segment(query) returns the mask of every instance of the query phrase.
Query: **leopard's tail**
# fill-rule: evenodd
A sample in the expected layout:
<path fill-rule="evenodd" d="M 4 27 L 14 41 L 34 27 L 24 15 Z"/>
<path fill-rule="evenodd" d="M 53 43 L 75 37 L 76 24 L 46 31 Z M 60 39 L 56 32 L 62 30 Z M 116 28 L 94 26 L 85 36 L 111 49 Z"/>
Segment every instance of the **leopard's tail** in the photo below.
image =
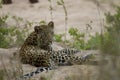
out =
<path fill-rule="evenodd" d="M 26 74 L 22 76 L 18 79 L 16 80 L 27 80 L 25 79 L 30 78 L 35 75 L 45 71 L 53 70 L 53 67 L 38 67 L 36 70 Z"/>

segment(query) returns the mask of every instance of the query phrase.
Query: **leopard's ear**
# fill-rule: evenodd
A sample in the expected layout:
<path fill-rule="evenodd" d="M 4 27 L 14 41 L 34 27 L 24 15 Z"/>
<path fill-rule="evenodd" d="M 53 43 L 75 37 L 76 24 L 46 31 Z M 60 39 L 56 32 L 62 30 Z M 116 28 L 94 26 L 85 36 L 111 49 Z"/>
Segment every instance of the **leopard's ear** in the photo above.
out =
<path fill-rule="evenodd" d="M 52 21 L 51 20 L 48 24 L 49 27 L 54 28 L 54 22 Z"/>

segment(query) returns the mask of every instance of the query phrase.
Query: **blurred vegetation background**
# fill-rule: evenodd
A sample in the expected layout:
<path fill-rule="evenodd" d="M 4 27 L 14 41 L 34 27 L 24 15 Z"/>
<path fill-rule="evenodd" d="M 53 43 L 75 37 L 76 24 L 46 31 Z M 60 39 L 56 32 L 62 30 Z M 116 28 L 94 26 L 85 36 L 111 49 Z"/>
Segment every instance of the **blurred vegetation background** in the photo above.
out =
<path fill-rule="evenodd" d="M 82 50 L 100 50 L 101 57 L 101 61 L 98 66 L 99 66 L 99 75 L 95 75 L 99 78 L 96 80 L 120 80 L 120 6 L 114 5 L 113 3 L 115 12 L 114 14 L 109 12 L 105 13 L 105 23 L 100 27 L 104 27 L 103 31 L 101 28 L 101 33 L 96 33 L 94 36 L 89 34 L 89 30 L 93 29 L 92 28 L 90 24 L 86 24 L 88 25 L 86 28 L 86 32 L 80 32 L 79 29 L 72 27 L 69 30 L 65 27 L 66 32 L 70 35 L 70 39 L 65 39 L 66 33 L 60 34 L 56 34 L 54 35 L 55 41 L 56 42 L 63 44 L 65 43 L 67 47 L 73 47 Z M 33 22 L 27 21 L 22 18 L 16 16 L 12 16 L 8 14 L 9 15 L 0 16 L 0 48 L 5 48 L 20 47 L 23 43 L 25 39 L 29 33 L 29 28 L 35 23 Z M 64 0 L 58 0 L 57 3 L 58 5 L 62 6 L 65 14 L 65 26 L 67 26 L 67 19 L 68 21 L 67 14 L 67 10 L 65 6 Z M 11 19 L 15 20 L 16 24 L 17 25 L 10 26 L 7 24 L 7 20 L 9 19 Z M 2 5 L 8 3 L 12 3 L 12 1 L 10 0 L 2 0 L 4 1 L 0 3 L 0 7 L 2 10 Z M 4 80 L 3 77 L 4 74 L 3 70 L 0 70 L 0 80 Z M 51 20 L 53 16 L 52 11 L 52 4 L 51 3 L 50 8 Z M 32 3 L 38 2 L 38 0 L 28 0 Z M 104 59 L 105 59 L 109 62 L 108 63 L 104 65 L 101 63 L 104 63 Z M 74 78 L 72 77 L 67 77 L 66 80 L 73 80 Z M 24 23 L 23 28 L 19 27 L 20 25 L 18 24 L 23 23 Z M 98 12 L 100 6 L 98 2 L 96 2 L 98 6 Z M 90 38 L 87 40 L 85 39 L 87 35 Z M 45 21 L 39 21 L 39 25 L 42 22 L 47 22 Z M 74 79 L 77 80 L 81 80 L 80 78 L 76 78 Z M 45 78 L 44 78 L 40 80 L 49 80 Z M 50 4 L 52 0 L 48 0 L 48 1 Z M 93 80 L 91 79 L 86 79 L 89 80 Z M 97 0 L 93 0 L 94 2 Z"/>

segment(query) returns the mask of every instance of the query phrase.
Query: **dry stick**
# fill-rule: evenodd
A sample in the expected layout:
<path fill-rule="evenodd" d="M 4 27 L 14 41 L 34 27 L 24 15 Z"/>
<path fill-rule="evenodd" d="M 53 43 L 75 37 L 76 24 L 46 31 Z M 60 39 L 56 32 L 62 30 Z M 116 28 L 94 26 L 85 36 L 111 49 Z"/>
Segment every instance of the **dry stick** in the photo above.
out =
<path fill-rule="evenodd" d="M 67 24 L 68 18 L 67 13 L 68 15 L 67 11 L 64 1 L 65 0 L 61 0 L 63 4 L 62 5 L 64 10 L 65 16 L 65 42 L 67 39 Z"/>
<path fill-rule="evenodd" d="M 6 80 L 10 80 L 10 77 L 8 73 L 4 63 L 2 57 L 3 56 L 0 56 L 1 62 L 3 67 L 8 79 Z"/>
<path fill-rule="evenodd" d="M 13 60 L 8 61 L 10 62 L 11 67 L 13 71 L 12 74 L 13 72 L 12 78 L 13 76 L 16 80 L 17 79 L 16 76 L 17 78 L 15 67 L 12 61 Z"/>
<path fill-rule="evenodd" d="M 67 40 L 66 35 L 67 37 L 67 19 L 68 21 L 67 11 L 64 1 L 65 0 L 61 0 L 57 1 L 58 5 L 62 5 L 62 6 L 64 10 L 65 16 L 65 30 L 64 41 L 64 45 L 66 40 Z M 65 47 L 66 47 L 66 46 L 65 45 Z"/>
<path fill-rule="evenodd" d="M 10 59 L 10 63 L 12 67 L 11 67 L 14 72 L 13 72 L 13 76 L 15 78 L 15 80 L 17 80 L 17 73 L 20 75 L 20 72 L 22 68 L 22 66 L 20 67 L 20 61 L 19 61 L 19 56 L 17 54 L 18 53 L 18 50 L 16 51 L 16 56 L 13 57 L 14 60 L 18 61 L 18 65 L 19 65 L 19 67 L 17 67 L 17 65 L 15 67 L 13 61 Z M 17 70 L 15 68 L 17 68 Z M 23 72 L 23 71 L 22 71 Z M 23 74 L 23 73 L 22 74 Z"/>
<path fill-rule="evenodd" d="M 100 9 L 101 11 L 100 7 L 101 7 L 99 2 L 97 0 L 93 0 L 96 5 L 98 9 L 96 10 L 98 10 L 98 14 L 100 18 L 100 22 L 101 30 L 101 43 L 104 43 L 103 42 L 103 26 L 104 28 L 103 23 L 105 22 L 102 22 L 101 15 Z M 99 67 L 100 73 L 98 77 L 98 79 L 101 79 L 103 68 L 103 67 L 100 63 L 100 69 Z M 103 61 L 104 57 L 105 56 L 101 55 L 102 63 Z M 102 45 L 103 44 L 101 44 L 101 45 Z"/>
<path fill-rule="evenodd" d="M 63 7 L 65 12 L 65 39 L 66 41 L 67 29 L 67 21 L 68 19 L 67 14 L 67 10 L 64 4 L 63 3 Z"/>
<path fill-rule="evenodd" d="M 48 0 L 50 4 L 50 11 L 51 19 L 53 22 L 53 9 L 52 4 L 52 0 Z"/>
<path fill-rule="evenodd" d="M 18 65 L 19 63 L 18 67 L 20 75 L 22 74 L 23 76 L 23 70 L 22 65 L 19 59 L 18 61 Z"/>
<path fill-rule="evenodd" d="M 4 15 L 2 7 L 3 3 L 2 5 L 2 0 L 0 0 L 0 11 L 1 9 L 0 14 L 3 15 Z"/>
<path fill-rule="evenodd" d="M 23 75 L 22 63 L 21 65 L 21 63 L 18 55 L 17 55 L 13 57 L 17 60 L 18 64 L 16 68 L 19 69 L 17 71 L 19 76 Z M 17 49 L 16 54 L 19 53 L 19 49 L 18 51 Z"/>
<path fill-rule="evenodd" d="M 18 67 L 19 75 L 23 75 L 23 71 L 22 66 L 19 60 L 18 65 Z"/>

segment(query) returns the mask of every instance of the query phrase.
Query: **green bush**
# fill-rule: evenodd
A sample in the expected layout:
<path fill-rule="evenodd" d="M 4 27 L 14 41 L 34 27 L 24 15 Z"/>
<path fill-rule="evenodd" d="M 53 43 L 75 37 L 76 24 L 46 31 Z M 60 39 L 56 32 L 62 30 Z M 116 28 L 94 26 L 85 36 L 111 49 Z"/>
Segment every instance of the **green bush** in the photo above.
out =
<path fill-rule="evenodd" d="M 7 15 L 3 16 L 1 16 L 0 19 L 0 26 L 4 25 L 5 24 L 7 19 L 8 19 L 9 16 Z"/>
<path fill-rule="evenodd" d="M 106 15 L 106 21 L 107 25 L 105 27 L 107 31 L 107 37 L 105 36 L 103 36 L 103 45 L 101 46 L 101 50 L 105 53 L 117 55 L 120 54 L 119 51 L 120 53 L 120 7 L 115 8 L 117 9 L 116 12 L 116 14 L 113 14 L 113 15 L 109 13 L 104 14 Z"/>
<path fill-rule="evenodd" d="M 86 46 L 87 51 L 89 49 L 93 49 L 91 50 L 95 49 L 99 49 L 101 44 L 101 35 L 98 33 L 97 32 L 94 36 L 90 36 L 90 39 L 87 41 Z"/>
<path fill-rule="evenodd" d="M 73 47 L 79 49 L 87 50 L 94 49 L 99 49 L 101 44 L 101 35 L 97 33 L 93 36 L 88 36 L 91 38 L 87 41 L 85 41 L 85 35 L 87 34 L 83 33 L 80 33 L 78 29 L 76 28 L 70 28 L 69 31 L 68 31 L 71 38 L 71 39 L 66 41 L 62 40 L 62 39 L 64 35 L 63 34 L 59 34 L 55 35 L 55 41 L 59 42 L 63 42 L 61 43 L 65 42 L 69 45 L 67 46 Z M 107 36 L 106 33 L 105 36 Z"/>
<path fill-rule="evenodd" d="M 24 31 L 17 29 L 19 28 L 13 27 L 1 27 L 0 30 L 0 47 L 3 48 L 7 48 L 15 46 L 21 45 L 21 44 L 24 40 L 25 34 L 24 33 L 26 32 L 22 32 Z"/>
<path fill-rule="evenodd" d="M 72 43 L 71 41 L 72 47 L 74 47 L 78 49 L 85 49 L 85 39 L 84 41 L 85 34 L 84 33 L 80 33 L 78 29 L 76 28 L 70 28 L 69 31 L 69 33 L 72 38 Z"/>
<path fill-rule="evenodd" d="M 55 34 L 54 37 L 56 42 L 62 42 L 63 40 L 62 41 L 63 34 Z"/>
<path fill-rule="evenodd" d="M 104 65 L 100 64 L 99 66 L 100 70 L 100 74 L 98 80 L 119 80 L 120 78 L 120 63 L 119 65 L 120 61 L 119 58 L 120 60 L 120 7 L 117 7 L 116 9 L 116 13 L 114 14 L 109 13 L 109 12 L 105 14 L 106 18 L 106 22 L 107 24 L 105 26 L 106 31 L 101 37 L 101 53 L 102 53 L 101 57 L 102 61 L 100 62 L 104 63 L 104 59 L 108 59 L 109 61 L 108 63 Z"/>
<path fill-rule="evenodd" d="M 7 48 L 16 46 L 20 46 L 23 42 L 25 38 L 25 37 L 27 34 L 25 33 L 27 33 L 29 28 L 27 27 L 32 25 L 31 24 L 29 21 L 26 22 L 24 26 L 25 26 L 24 29 L 19 27 L 22 27 L 18 24 L 23 23 L 24 23 L 23 18 L 22 18 L 15 16 L 10 17 L 10 15 L 3 15 L 5 16 L 1 16 L 0 19 L 0 48 Z M 15 20 L 17 24 L 13 26 L 8 26 L 6 21 L 9 19 L 9 18 Z"/>

